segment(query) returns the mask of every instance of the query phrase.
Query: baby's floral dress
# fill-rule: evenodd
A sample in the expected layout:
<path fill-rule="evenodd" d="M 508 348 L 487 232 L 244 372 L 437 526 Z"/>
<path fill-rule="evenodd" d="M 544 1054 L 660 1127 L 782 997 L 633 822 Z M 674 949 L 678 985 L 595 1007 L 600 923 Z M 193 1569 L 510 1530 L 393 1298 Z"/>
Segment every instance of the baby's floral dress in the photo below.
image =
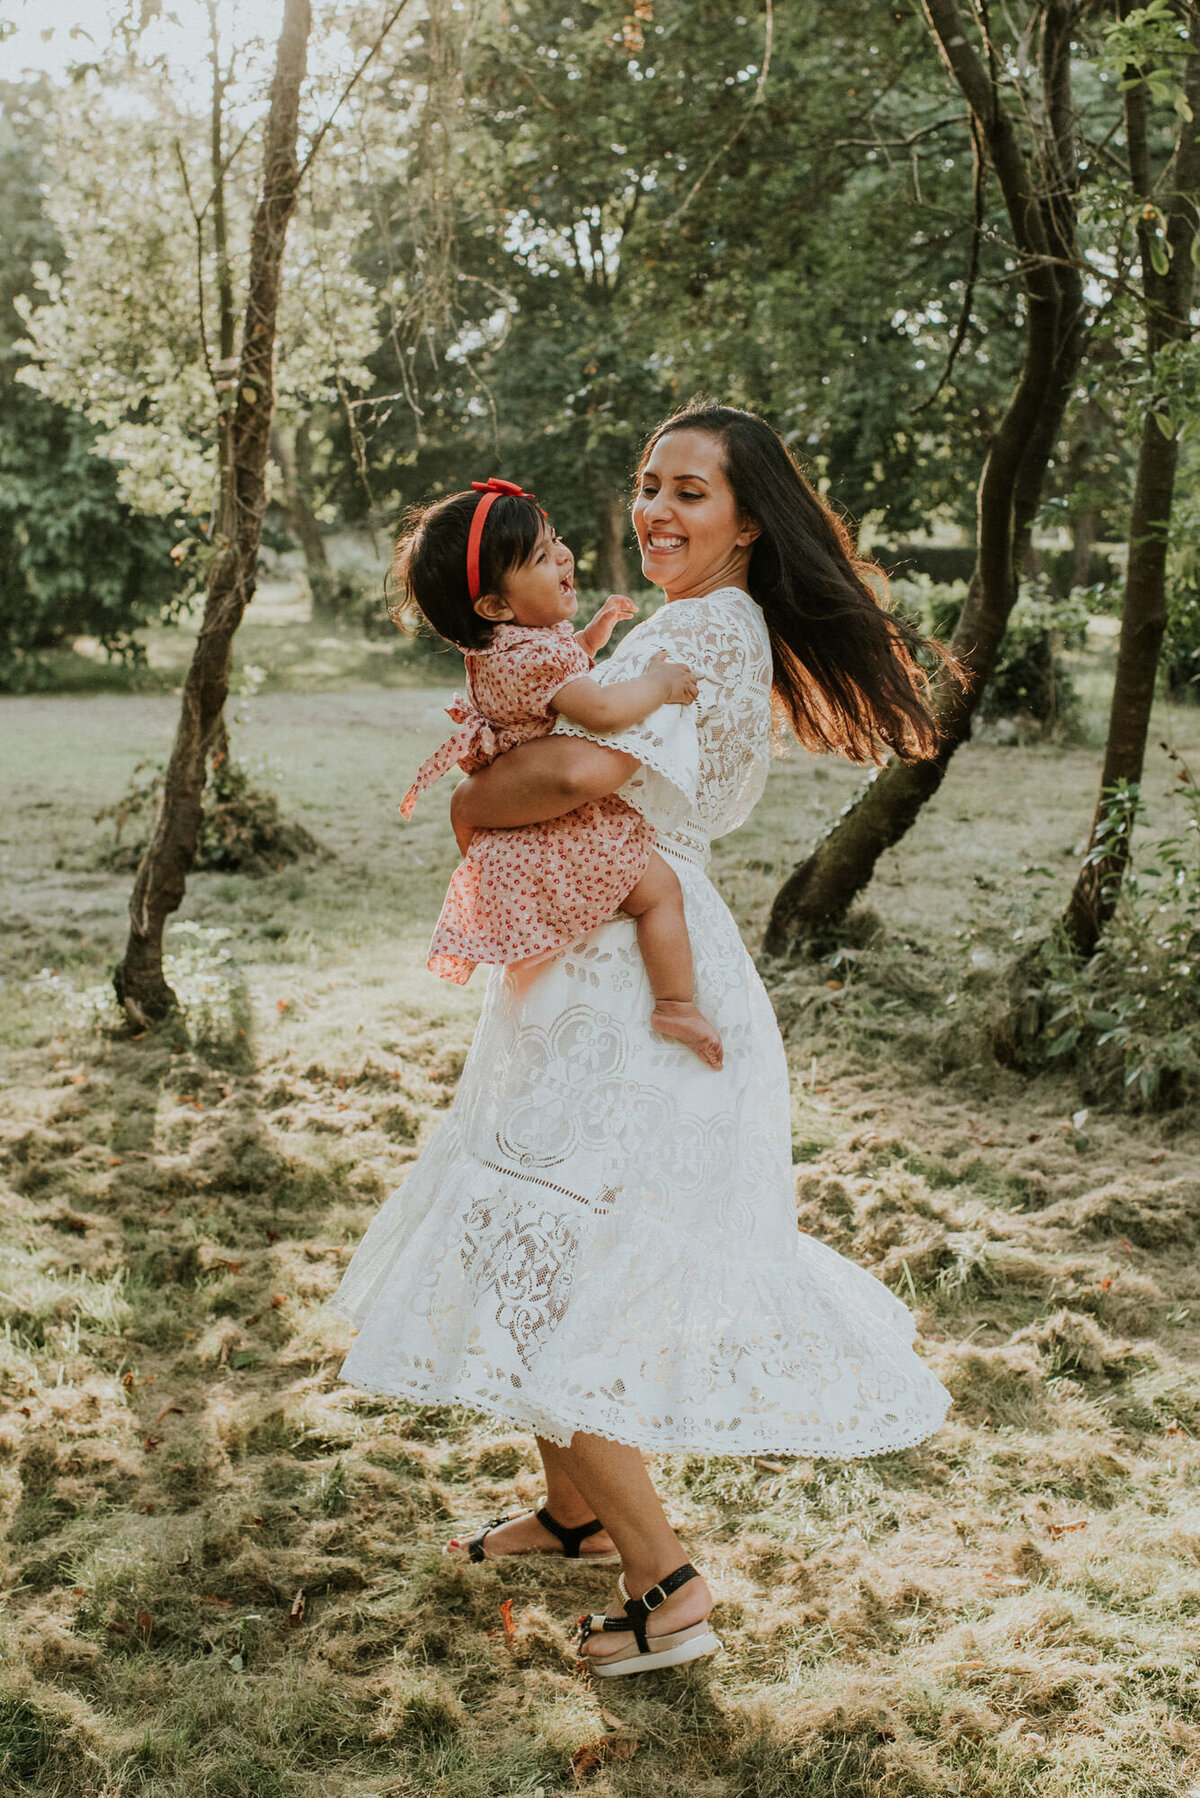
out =
<path fill-rule="evenodd" d="M 645 871 L 654 847 L 654 829 L 637 811 L 616 796 L 604 796 L 551 821 L 511 829 L 478 831 L 453 876 L 428 951 L 428 967 L 443 978 L 465 984 L 477 963 L 505 964 L 549 958 L 615 915 Z M 466 652 L 467 699 L 457 696 L 447 711 L 461 728 L 424 762 L 400 807 L 408 818 L 420 794 L 456 764 L 471 773 L 518 744 L 549 733 L 556 720 L 549 703 L 563 686 L 591 672 L 593 663 L 567 623 L 533 629 L 500 622 L 488 647 Z"/>

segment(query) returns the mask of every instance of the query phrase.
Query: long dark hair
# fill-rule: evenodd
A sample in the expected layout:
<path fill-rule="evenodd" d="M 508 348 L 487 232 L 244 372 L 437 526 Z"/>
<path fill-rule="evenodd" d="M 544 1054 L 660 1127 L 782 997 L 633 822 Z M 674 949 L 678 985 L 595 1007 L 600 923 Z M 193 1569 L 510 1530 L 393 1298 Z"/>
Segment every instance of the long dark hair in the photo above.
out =
<path fill-rule="evenodd" d="M 654 449 L 665 436 L 683 430 L 700 430 L 720 441 L 723 464 L 740 515 L 761 527 L 749 563 L 748 588 L 765 616 L 773 651 L 773 696 L 795 735 L 808 749 L 836 751 L 856 762 L 883 762 L 882 745 L 909 761 L 928 759 L 936 750 L 940 732 L 930 704 L 930 677 L 917 658 L 923 650 L 956 669 L 944 646 L 925 639 L 901 617 L 886 610 L 870 581 L 886 594 L 884 571 L 857 555 L 849 529 L 812 487 L 778 434 L 757 414 L 709 401 L 696 401 L 658 426 L 646 444 L 638 470 L 638 480 Z"/>
<path fill-rule="evenodd" d="M 467 549 L 471 523 L 481 498 L 477 491 L 467 490 L 410 510 L 403 519 L 388 578 L 391 619 L 403 630 L 418 612 L 439 636 L 462 649 L 484 648 L 491 640 L 495 626 L 475 612 L 467 581 Z M 480 593 L 500 593 L 505 577 L 531 557 L 546 520 L 531 495 L 503 495 L 494 501 L 488 512 L 480 545 Z"/>

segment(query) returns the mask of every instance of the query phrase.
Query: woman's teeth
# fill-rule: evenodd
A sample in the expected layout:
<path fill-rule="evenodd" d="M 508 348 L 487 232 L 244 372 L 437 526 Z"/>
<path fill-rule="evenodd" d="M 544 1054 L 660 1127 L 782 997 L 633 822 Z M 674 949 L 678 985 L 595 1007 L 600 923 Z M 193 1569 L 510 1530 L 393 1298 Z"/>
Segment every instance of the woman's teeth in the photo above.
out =
<path fill-rule="evenodd" d="M 670 552 L 682 548 L 685 541 L 682 537 L 661 535 L 656 533 L 649 533 L 647 540 L 649 549 L 661 552 Z"/>

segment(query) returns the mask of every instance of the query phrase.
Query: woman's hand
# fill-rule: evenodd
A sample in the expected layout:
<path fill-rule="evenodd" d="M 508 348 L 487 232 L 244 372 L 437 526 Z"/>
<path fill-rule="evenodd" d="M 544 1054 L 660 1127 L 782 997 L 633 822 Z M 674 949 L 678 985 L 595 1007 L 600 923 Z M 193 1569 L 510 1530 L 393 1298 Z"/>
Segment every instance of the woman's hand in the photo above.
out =
<path fill-rule="evenodd" d="M 659 704 L 691 704 L 698 698 L 698 679 L 687 665 L 670 663 L 666 659 L 668 651 L 662 650 L 652 657 L 646 672 L 660 678 L 662 685 L 662 697 Z"/>
<path fill-rule="evenodd" d="M 462 781 L 451 796 L 451 820 L 459 846 L 465 854 L 473 831 L 484 828 L 510 828 L 560 817 L 586 802 L 613 793 L 638 770 L 637 758 L 617 749 L 583 739 L 548 736 L 514 747 L 490 765 Z"/>

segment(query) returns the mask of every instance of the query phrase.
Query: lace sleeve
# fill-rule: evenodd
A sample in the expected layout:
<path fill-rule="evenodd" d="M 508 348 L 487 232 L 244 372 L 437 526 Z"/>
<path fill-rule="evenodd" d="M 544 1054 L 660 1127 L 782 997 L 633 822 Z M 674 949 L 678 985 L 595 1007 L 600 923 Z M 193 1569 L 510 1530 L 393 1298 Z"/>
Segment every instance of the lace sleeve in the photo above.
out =
<path fill-rule="evenodd" d="M 594 678 L 607 684 L 636 677 L 660 650 L 691 667 L 699 679 L 700 693 L 694 706 L 664 706 L 638 724 L 619 732 L 599 734 L 559 718 L 554 732 L 591 738 L 636 756 L 642 766 L 618 793 L 658 829 L 677 830 L 696 814 L 702 785 L 711 784 L 711 772 L 704 764 L 723 760 L 722 748 L 743 754 L 747 746 L 740 716 L 758 643 L 742 608 L 754 605 L 745 595 L 722 593 L 667 604 L 625 637 L 611 658 L 596 669 Z"/>

